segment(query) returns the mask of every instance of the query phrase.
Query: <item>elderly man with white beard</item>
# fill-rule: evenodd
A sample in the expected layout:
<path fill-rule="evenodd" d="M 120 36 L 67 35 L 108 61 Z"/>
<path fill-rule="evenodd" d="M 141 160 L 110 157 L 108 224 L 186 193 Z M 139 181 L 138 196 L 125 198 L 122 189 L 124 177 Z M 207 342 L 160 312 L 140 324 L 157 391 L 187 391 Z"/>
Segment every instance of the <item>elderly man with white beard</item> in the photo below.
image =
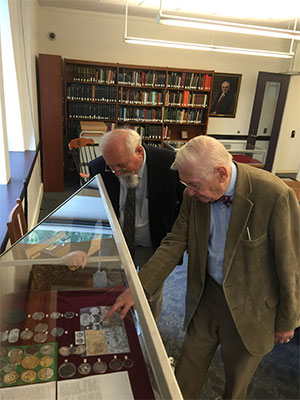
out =
<path fill-rule="evenodd" d="M 161 241 L 171 229 L 180 209 L 184 187 L 180 182 L 177 171 L 169 170 L 175 158 L 175 152 L 142 144 L 141 137 L 136 131 L 129 129 L 117 129 L 105 134 L 100 144 L 100 149 L 103 155 L 90 162 L 89 169 L 91 177 L 100 172 L 116 215 L 119 220 L 125 236 L 124 215 L 126 199 L 128 188 L 135 188 L 135 239 L 134 248 L 131 252 L 136 267 L 141 269 L 159 246 Z M 155 320 L 158 320 L 162 305 L 162 285 L 148 300 Z M 127 241 L 130 251 L 130 245 Z"/>

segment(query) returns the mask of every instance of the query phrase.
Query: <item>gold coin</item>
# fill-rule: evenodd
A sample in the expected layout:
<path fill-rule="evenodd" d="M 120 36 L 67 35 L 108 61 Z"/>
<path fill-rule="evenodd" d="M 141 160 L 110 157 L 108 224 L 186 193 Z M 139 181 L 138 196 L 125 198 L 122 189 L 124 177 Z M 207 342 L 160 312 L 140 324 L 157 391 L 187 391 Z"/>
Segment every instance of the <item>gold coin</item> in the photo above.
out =
<path fill-rule="evenodd" d="M 52 356 L 45 356 L 40 359 L 40 365 L 43 367 L 49 367 L 52 363 L 53 365 L 54 359 Z"/>
<path fill-rule="evenodd" d="M 21 380 L 26 383 L 33 382 L 36 378 L 37 375 L 35 371 L 33 370 L 26 370 L 28 371 L 24 371 L 21 375 Z"/>
<path fill-rule="evenodd" d="M 35 356 L 31 355 L 28 355 L 22 360 L 21 364 L 24 369 L 26 369 L 30 370 L 35 368 L 39 363 L 39 358 Z"/>
<path fill-rule="evenodd" d="M 13 384 L 18 380 L 19 376 L 19 375 L 16 371 L 12 371 L 14 372 L 9 373 L 4 376 L 4 383 L 9 384 Z"/>
<path fill-rule="evenodd" d="M 23 351 L 22 349 L 18 348 L 14 348 L 9 351 L 8 355 L 10 363 L 15 364 L 20 364 L 22 359 Z"/>
<path fill-rule="evenodd" d="M 43 368 L 38 372 L 38 376 L 40 380 L 47 380 L 51 379 L 54 373 L 53 369 L 48 367 L 49 368 Z"/>

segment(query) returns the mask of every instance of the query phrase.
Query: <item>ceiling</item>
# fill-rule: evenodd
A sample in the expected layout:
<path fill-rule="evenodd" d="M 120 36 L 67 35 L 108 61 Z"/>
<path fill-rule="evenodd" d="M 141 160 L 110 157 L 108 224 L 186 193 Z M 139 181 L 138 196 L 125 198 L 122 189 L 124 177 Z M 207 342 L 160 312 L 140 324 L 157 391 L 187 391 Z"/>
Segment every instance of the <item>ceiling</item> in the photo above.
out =
<path fill-rule="evenodd" d="M 158 12 L 161 2 L 163 14 L 167 13 L 175 15 L 182 15 L 197 18 L 202 18 L 218 20 L 223 20 L 242 23 L 260 25 L 285 29 L 294 29 L 295 18 L 299 18 L 298 29 L 300 29 L 300 0 L 253 0 L 249 1 L 235 0 L 216 0 L 212 1 L 206 0 L 134 0 L 128 0 L 129 7 L 128 12 L 129 15 L 141 16 L 154 18 Z M 38 0 L 40 5 L 44 6 L 66 8 L 96 12 L 115 13 L 125 15 L 125 10 L 126 0 Z"/>

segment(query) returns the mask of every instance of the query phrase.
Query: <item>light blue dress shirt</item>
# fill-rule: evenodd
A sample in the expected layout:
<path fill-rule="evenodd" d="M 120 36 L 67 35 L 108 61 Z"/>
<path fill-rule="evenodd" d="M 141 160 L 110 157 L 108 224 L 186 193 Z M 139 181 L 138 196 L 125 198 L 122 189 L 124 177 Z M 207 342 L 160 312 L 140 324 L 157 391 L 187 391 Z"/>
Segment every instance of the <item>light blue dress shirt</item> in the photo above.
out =
<path fill-rule="evenodd" d="M 223 280 L 223 271 L 224 253 L 229 222 L 231 214 L 232 204 L 227 207 L 221 201 L 217 201 L 211 204 L 210 232 L 208 248 L 208 253 L 207 270 L 209 275 L 222 286 Z M 230 183 L 224 195 L 229 196 L 233 202 L 237 178 L 237 168 L 233 162 Z"/>

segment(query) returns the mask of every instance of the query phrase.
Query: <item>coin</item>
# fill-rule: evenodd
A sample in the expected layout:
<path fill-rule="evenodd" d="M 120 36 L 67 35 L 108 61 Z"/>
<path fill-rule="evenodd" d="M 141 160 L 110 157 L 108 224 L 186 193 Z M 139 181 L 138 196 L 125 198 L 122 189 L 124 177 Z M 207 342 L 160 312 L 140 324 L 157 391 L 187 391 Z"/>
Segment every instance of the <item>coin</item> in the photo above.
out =
<path fill-rule="evenodd" d="M 21 329 L 16 328 L 12 329 L 9 333 L 8 338 L 8 342 L 10 343 L 14 343 L 18 341 L 19 337 L 20 330 Z"/>
<path fill-rule="evenodd" d="M 64 356 L 65 357 L 69 356 L 70 352 L 70 350 L 68 346 L 61 346 L 58 351 L 60 355 Z"/>
<path fill-rule="evenodd" d="M 69 378 L 75 375 L 76 371 L 76 367 L 75 364 L 69 362 L 62 364 L 58 369 L 58 374 L 59 374 L 61 378 Z"/>
<path fill-rule="evenodd" d="M 35 371 L 33 370 L 26 370 L 28 371 L 24 371 L 21 375 L 21 380 L 26 383 L 30 383 L 34 381 L 35 380 L 37 375 Z"/>
<path fill-rule="evenodd" d="M 7 353 L 8 352 L 6 347 L 1 346 L 0 349 L 0 358 L 2 358 L 6 357 Z"/>
<path fill-rule="evenodd" d="M 90 364 L 88 363 L 81 363 L 78 367 L 78 372 L 82 375 L 87 375 L 91 372 L 92 368 Z"/>
<path fill-rule="evenodd" d="M 56 327 L 52 329 L 51 334 L 55 337 L 59 337 L 63 335 L 64 333 L 64 329 L 60 327 Z"/>
<path fill-rule="evenodd" d="M 51 379 L 54 374 L 54 372 L 52 368 L 46 367 L 48 368 L 43 368 L 39 371 L 38 372 L 38 378 L 43 381 Z"/>
<path fill-rule="evenodd" d="M 47 341 L 48 337 L 47 333 L 37 333 L 34 337 L 34 341 L 37 343 L 43 343 Z"/>
<path fill-rule="evenodd" d="M 35 326 L 35 331 L 40 333 L 45 332 L 46 332 L 48 328 L 48 324 L 44 323 L 40 323 Z"/>
<path fill-rule="evenodd" d="M 84 345 L 78 345 L 76 348 L 76 354 L 79 355 L 83 354 L 86 350 L 86 346 Z"/>
<path fill-rule="evenodd" d="M 45 317 L 45 313 L 43 312 L 34 312 L 32 315 L 32 319 L 37 320 L 41 320 Z"/>
<path fill-rule="evenodd" d="M 93 370 L 95 373 L 99 373 L 101 374 L 106 372 L 107 368 L 107 364 L 105 362 L 101 362 L 102 361 L 98 362 L 95 362 L 93 365 Z"/>
<path fill-rule="evenodd" d="M 27 329 L 23 330 L 20 334 L 20 338 L 23 340 L 28 340 L 32 338 L 33 334 L 34 333 L 30 330 Z"/>
<path fill-rule="evenodd" d="M 19 374 L 15 371 L 8 373 L 4 376 L 4 383 L 9 384 L 14 384 L 19 378 Z"/>
<path fill-rule="evenodd" d="M 84 313 L 80 315 L 80 325 L 84 326 L 88 326 L 90 323 L 90 315 L 88 313 Z"/>
<path fill-rule="evenodd" d="M 42 346 L 41 345 L 40 352 L 42 355 L 49 355 L 53 354 L 55 349 L 53 345 L 51 344 L 47 344 Z"/>
<path fill-rule="evenodd" d="M 39 352 L 39 348 L 38 346 L 34 344 L 35 345 L 30 345 L 25 348 L 25 352 L 28 354 L 33 355 L 37 354 Z"/>
<path fill-rule="evenodd" d="M 98 314 L 100 311 L 98 307 L 91 307 L 89 310 L 90 313 L 93 314 Z"/>
<path fill-rule="evenodd" d="M 67 312 L 65 312 L 64 315 L 64 317 L 68 319 L 72 319 L 74 317 L 75 313 L 71 311 Z"/>
<path fill-rule="evenodd" d="M 55 319 L 55 320 L 59 318 L 60 318 L 61 314 L 60 312 L 53 312 L 50 314 L 50 318 Z"/>
<path fill-rule="evenodd" d="M 13 364 L 20 364 L 21 360 L 22 360 L 23 350 L 19 348 L 12 348 L 8 353 L 9 361 Z"/>
<path fill-rule="evenodd" d="M 123 362 L 123 366 L 126 368 L 132 368 L 132 367 L 134 364 L 133 360 L 130 359 L 126 357 L 125 358 Z"/>
<path fill-rule="evenodd" d="M 15 371 L 17 366 L 14 364 L 9 363 L 5 365 L 2 369 L 3 372 L 6 373 L 10 373 L 14 371 Z"/>
<path fill-rule="evenodd" d="M 23 321 L 27 318 L 27 314 L 24 310 L 20 309 L 15 309 L 7 312 L 3 317 L 4 321 L 10 324 L 17 324 Z"/>
<path fill-rule="evenodd" d="M 30 370 L 35 368 L 39 363 L 39 358 L 37 356 L 29 355 L 22 360 L 21 364 L 24 369 L 26 369 Z"/>
<path fill-rule="evenodd" d="M 98 314 L 92 314 L 90 317 L 90 322 L 94 324 L 95 323 L 100 323 L 101 321 L 101 316 Z"/>
<path fill-rule="evenodd" d="M 114 371 L 117 371 L 121 369 L 123 365 L 123 363 L 120 359 L 116 358 L 112 359 L 109 363 L 109 367 Z"/>
<path fill-rule="evenodd" d="M 77 347 L 76 346 L 74 347 L 75 346 L 70 346 L 69 351 L 71 356 L 72 355 L 77 354 Z"/>
<path fill-rule="evenodd" d="M 47 355 L 48 356 L 43 356 L 40 360 L 40 365 L 43 367 L 48 367 L 53 364 L 54 360 L 55 359 L 51 356 Z"/>
<path fill-rule="evenodd" d="M 0 336 L 0 340 L 3 342 L 7 340 L 8 338 L 8 331 L 4 331 L 6 332 L 1 332 Z"/>

